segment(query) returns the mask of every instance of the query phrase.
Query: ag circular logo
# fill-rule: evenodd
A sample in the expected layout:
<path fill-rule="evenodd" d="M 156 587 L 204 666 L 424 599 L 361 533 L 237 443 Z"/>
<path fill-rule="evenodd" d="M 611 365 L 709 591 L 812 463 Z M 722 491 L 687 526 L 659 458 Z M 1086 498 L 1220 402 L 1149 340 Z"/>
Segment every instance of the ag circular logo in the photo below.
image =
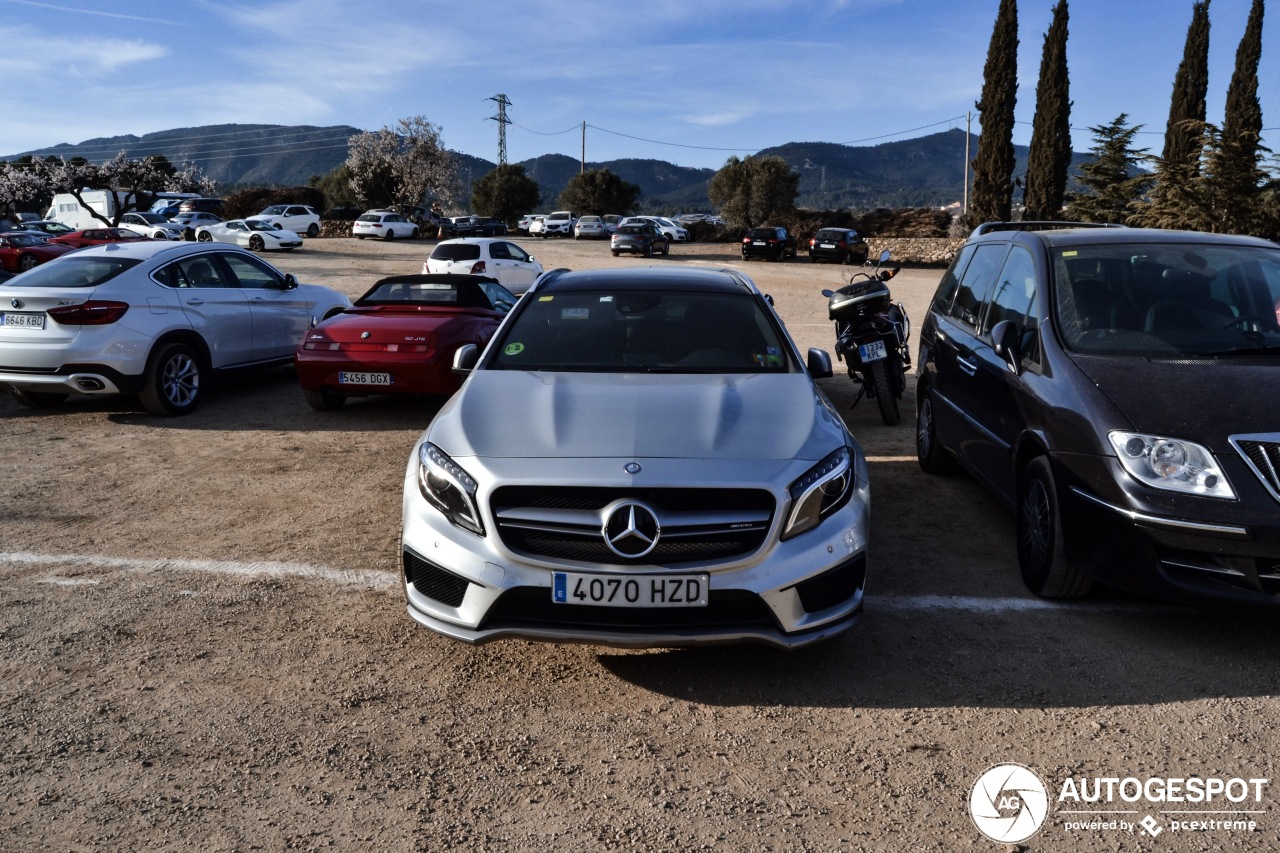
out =
<path fill-rule="evenodd" d="M 1032 836 L 1041 828 L 1048 811 L 1048 796 L 1044 783 L 1033 771 L 1021 765 L 1004 764 L 991 767 L 974 783 L 969 800 L 970 815 L 979 831 L 992 840 L 1001 843 L 1018 843 Z"/>

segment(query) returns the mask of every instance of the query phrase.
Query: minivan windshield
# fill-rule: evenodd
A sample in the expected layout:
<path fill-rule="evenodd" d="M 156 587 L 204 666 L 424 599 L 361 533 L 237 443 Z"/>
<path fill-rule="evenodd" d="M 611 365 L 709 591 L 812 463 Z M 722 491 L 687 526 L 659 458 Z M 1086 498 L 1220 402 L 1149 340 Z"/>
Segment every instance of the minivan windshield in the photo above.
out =
<path fill-rule="evenodd" d="M 530 302 L 526 301 L 493 349 L 492 369 L 640 373 L 737 373 L 788 372 L 794 368 L 781 336 L 760 305 L 749 295 L 718 292 L 645 290 L 624 288 L 540 293 Z"/>
<path fill-rule="evenodd" d="M 1062 247 L 1054 250 L 1054 312 L 1065 347 L 1080 353 L 1131 356 L 1158 359 L 1280 352 L 1280 248 L 1202 244 L 1143 244 Z"/>

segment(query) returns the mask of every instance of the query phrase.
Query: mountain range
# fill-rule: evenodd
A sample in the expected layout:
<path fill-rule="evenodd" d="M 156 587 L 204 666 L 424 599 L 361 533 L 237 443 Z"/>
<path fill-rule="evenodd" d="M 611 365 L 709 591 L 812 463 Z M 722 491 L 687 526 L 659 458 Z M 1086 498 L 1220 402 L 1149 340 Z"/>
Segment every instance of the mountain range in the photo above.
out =
<path fill-rule="evenodd" d="M 1 158 L 11 160 L 21 156 L 85 156 L 94 160 L 106 159 L 122 151 L 132 159 L 161 153 L 175 164 L 193 161 L 226 192 L 251 186 L 300 186 L 341 166 L 347 155 L 346 139 L 362 131 L 350 126 L 216 125 L 86 140 L 77 144 L 64 144 Z M 820 142 L 796 142 L 761 150 L 758 155 L 778 155 L 800 174 L 798 206 L 819 209 L 943 206 L 963 198 L 965 132 L 954 129 L 925 136 L 862 147 Z M 659 211 L 711 210 L 706 189 L 716 170 L 681 166 L 665 161 L 645 158 L 585 163 L 587 169 L 605 168 L 642 188 L 642 209 Z M 568 182 L 584 166 L 579 160 L 556 153 L 519 162 L 541 187 L 543 207 L 550 209 Z M 494 162 L 455 151 L 463 187 L 495 168 Z M 1015 146 L 1018 176 L 1025 173 L 1027 146 Z M 977 135 L 970 136 L 970 158 L 976 154 Z M 1078 153 L 1073 157 L 1073 170 L 1086 156 Z"/>

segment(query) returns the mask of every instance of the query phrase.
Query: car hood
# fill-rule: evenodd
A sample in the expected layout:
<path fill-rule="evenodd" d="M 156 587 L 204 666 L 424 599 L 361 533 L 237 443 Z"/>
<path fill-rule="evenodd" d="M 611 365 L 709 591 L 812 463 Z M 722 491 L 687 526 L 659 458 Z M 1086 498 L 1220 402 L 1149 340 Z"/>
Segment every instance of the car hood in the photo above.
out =
<path fill-rule="evenodd" d="M 847 440 L 843 424 L 820 400 L 805 374 L 734 374 L 724 375 L 572 373 L 483 370 L 475 372 L 441 411 L 429 429 L 429 439 L 453 456 L 571 458 L 820 459 Z"/>
<path fill-rule="evenodd" d="M 1137 430 L 1199 442 L 1215 450 L 1229 450 L 1227 435 L 1278 431 L 1274 404 L 1261 391 L 1274 384 L 1280 358 L 1247 356 L 1234 359 L 1204 359 L 1175 361 L 1151 361 L 1139 358 L 1075 356 L 1073 360 L 1088 378 L 1104 393 Z"/>

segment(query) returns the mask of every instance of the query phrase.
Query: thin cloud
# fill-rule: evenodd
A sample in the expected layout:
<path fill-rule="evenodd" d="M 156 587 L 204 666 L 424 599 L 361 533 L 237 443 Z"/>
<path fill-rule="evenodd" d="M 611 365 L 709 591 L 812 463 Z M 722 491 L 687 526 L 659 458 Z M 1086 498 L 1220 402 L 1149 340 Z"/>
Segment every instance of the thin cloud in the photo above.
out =
<path fill-rule="evenodd" d="M 158 24 L 170 26 L 189 26 L 182 22 L 103 11 L 91 9 L 74 8 L 51 3 L 37 2 L 37 0 L 3 0 L 11 4 L 28 6 L 60 12 L 113 18 L 132 21 Z"/>

